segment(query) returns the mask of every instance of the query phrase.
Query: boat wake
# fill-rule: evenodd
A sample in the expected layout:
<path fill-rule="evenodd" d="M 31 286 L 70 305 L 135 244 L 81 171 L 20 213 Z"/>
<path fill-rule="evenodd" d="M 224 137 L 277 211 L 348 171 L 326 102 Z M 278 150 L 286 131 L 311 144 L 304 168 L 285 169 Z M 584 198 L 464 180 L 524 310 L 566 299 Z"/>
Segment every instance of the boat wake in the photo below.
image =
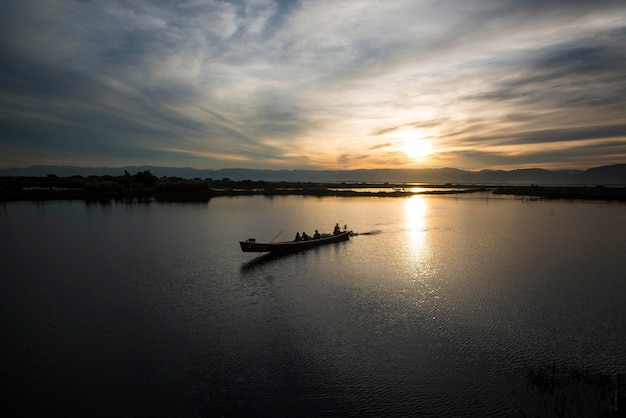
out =
<path fill-rule="evenodd" d="M 372 230 L 374 231 L 360 232 L 353 232 L 352 234 L 353 236 L 366 235 L 375 235 L 379 234 L 383 232 L 382 230 Z"/>

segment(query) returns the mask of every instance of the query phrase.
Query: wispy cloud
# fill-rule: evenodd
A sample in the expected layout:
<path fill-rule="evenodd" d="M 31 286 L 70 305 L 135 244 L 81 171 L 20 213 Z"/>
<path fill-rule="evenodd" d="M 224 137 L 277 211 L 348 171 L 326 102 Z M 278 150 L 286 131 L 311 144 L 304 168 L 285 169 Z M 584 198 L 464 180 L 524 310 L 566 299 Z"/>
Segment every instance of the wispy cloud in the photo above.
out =
<path fill-rule="evenodd" d="M 10 0 L 3 4 L 0 24 L 0 166 L 57 162 L 88 165 L 144 163 L 216 168 L 232 166 L 279 168 L 325 168 L 451 166 L 468 169 L 518 167 L 539 164 L 545 167 L 578 167 L 623 162 L 626 152 L 626 5 L 621 1 L 428 1 L 287 1 L 253 0 L 244 2 L 209 0 L 183 1 L 52 1 Z M 430 139 L 435 153 L 423 160 L 409 160 L 397 147 L 407 129 Z"/>

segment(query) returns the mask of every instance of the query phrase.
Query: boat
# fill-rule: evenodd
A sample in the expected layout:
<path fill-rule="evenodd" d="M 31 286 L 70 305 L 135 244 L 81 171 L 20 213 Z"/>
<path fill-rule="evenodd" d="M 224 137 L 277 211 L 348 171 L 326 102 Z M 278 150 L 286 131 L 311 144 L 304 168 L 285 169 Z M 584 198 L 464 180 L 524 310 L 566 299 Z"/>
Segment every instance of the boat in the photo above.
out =
<path fill-rule="evenodd" d="M 319 238 L 312 238 L 308 240 L 298 241 L 273 242 L 267 243 L 258 243 L 253 237 L 245 241 L 239 241 L 239 243 L 243 252 L 259 252 L 282 253 L 296 252 L 320 246 L 349 240 L 352 231 L 345 230 L 335 234 L 324 234 Z"/>

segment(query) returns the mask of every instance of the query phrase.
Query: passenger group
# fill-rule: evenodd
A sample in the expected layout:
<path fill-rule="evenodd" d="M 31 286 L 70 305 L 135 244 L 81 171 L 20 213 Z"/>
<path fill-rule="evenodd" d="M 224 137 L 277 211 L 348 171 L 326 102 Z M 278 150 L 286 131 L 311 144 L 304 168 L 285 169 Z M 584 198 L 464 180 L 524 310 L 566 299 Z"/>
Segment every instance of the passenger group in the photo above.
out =
<path fill-rule="evenodd" d="M 321 234 L 316 229 L 313 237 L 311 237 L 304 232 L 303 231 L 301 236 L 299 232 L 297 232 L 294 241 L 298 242 L 299 241 L 307 241 L 313 239 L 318 239 L 322 238 Z M 338 223 L 337 223 L 334 228 L 333 235 L 341 234 L 341 230 Z"/>

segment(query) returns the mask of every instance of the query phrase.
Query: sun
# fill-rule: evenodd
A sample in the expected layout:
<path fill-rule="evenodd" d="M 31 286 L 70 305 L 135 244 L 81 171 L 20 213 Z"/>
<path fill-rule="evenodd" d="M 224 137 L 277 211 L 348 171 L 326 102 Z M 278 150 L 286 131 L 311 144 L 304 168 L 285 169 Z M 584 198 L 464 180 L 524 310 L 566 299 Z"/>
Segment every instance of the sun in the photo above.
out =
<path fill-rule="evenodd" d="M 409 158 L 418 159 L 426 157 L 432 153 L 432 148 L 430 143 L 421 131 L 412 130 L 402 133 L 402 150 Z"/>
<path fill-rule="evenodd" d="M 415 139 L 411 140 L 406 140 L 403 145 L 403 150 L 406 155 L 411 158 L 415 159 L 425 157 L 432 153 L 431 145 L 427 140 L 421 139 Z"/>

